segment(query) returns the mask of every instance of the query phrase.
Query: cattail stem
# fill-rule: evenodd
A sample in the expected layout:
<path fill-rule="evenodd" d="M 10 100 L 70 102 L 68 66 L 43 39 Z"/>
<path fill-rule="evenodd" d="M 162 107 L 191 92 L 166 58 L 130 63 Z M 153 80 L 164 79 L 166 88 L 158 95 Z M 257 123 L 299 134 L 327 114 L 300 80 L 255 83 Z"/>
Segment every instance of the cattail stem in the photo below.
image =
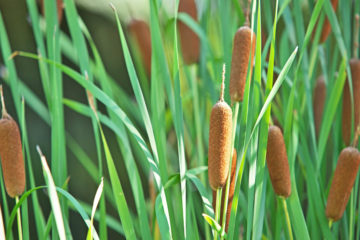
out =
<path fill-rule="evenodd" d="M 359 39 L 359 26 L 360 28 L 359 14 L 356 14 L 355 16 L 355 20 L 354 35 L 353 51 L 353 55 L 357 60 L 358 56 Z"/>
<path fill-rule="evenodd" d="M 4 99 L 3 88 L 1 84 L 0 86 L 0 93 L 1 97 L 2 113 L 3 118 L 5 115 L 7 115 L 7 113 Z"/>
<path fill-rule="evenodd" d="M 221 87 L 220 96 L 220 101 L 224 101 L 224 97 L 225 81 L 225 73 L 226 67 L 224 62 L 223 66 L 222 79 Z"/>
<path fill-rule="evenodd" d="M 215 217 L 215 221 L 218 222 L 219 222 L 219 218 L 221 209 L 220 210 L 222 195 L 222 188 L 218 188 L 216 191 L 216 202 Z M 214 240 L 217 240 L 217 233 L 218 232 L 214 231 Z"/>
<path fill-rule="evenodd" d="M 223 231 L 225 231 L 226 219 L 226 213 L 228 206 L 228 202 L 230 185 L 231 177 L 231 173 L 232 159 L 233 151 L 231 151 L 229 167 L 229 172 L 226 184 L 225 193 L 225 197 L 224 201 L 223 212 L 222 216 L 224 216 L 222 220 L 222 227 Z M 234 145 L 236 129 L 238 116 L 239 110 L 239 102 L 236 102 L 234 108 L 235 108 L 235 112 L 233 115 L 232 124 L 233 122 L 232 128 L 232 132 L 231 149 L 234 149 Z M 233 177 L 236 177 L 236 173 L 235 176 Z M 223 234 L 222 234 L 223 236 L 225 235 Z M 224 237 L 220 238 L 223 239 L 223 238 Z"/>
<path fill-rule="evenodd" d="M 359 124 L 356 129 L 353 141 L 352 143 L 352 147 L 356 147 L 360 133 L 360 124 Z"/>
<path fill-rule="evenodd" d="M 20 205 L 19 208 L 17 210 L 17 215 L 18 231 L 18 239 L 21 240 L 23 239 L 22 228 L 21 222 L 21 218 Z M 17 196 L 15 197 L 16 203 L 17 205 L 19 202 L 19 197 Z"/>
<path fill-rule="evenodd" d="M 329 225 L 329 229 L 331 229 L 333 222 L 333 220 L 329 219 L 329 223 L 328 223 Z"/>
<path fill-rule="evenodd" d="M 248 2 L 245 15 L 245 21 L 244 25 L 246 26 L 250 26 L 249 16 L 250 14 L 250 10 L 251 2 L 253 1 L 249 0 L 248 1 Z"/>
<path fill-rule="evenodd" d="M 292 232 L 291 223 L 288 211 L 286 200 L 284 197 L 280 197 L 283 204 L 286 220 L 287 228 L 288 228 L 289 238 L 291 240 L 293 240 L 293 236 Z"/>
<path fill-rule="evenodd" d="M 352 189 L 351 193 L 350 200 L 349 223 L 349 239 L 354 239 L 354 207 L 355 209 L 354 202 L 354 192 Z"/>

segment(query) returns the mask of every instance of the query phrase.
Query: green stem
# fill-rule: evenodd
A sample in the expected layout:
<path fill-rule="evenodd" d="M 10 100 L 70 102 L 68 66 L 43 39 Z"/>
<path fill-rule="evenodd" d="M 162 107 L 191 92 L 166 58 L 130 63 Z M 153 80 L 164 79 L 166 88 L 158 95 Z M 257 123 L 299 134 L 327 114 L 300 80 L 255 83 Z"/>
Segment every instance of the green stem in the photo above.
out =
<path fill-rule="evenodd" d="M 239 110 L 239 102 L 236 102 L 234 108 L 234 112 L 232 122 L 232 133 L 231 150 L 229 165 L 229 171 L 227 180 L 226 184 L 225 193 L 225 197 L 224 201 L 223 212 L 222 217 L 223 215 L 222 222 L 222 231 L 225 231 L 226 217 L 227 209 L 228 205 L 228 201 L 231 175 L 232 158 L 235 139 L 237 122 Z M 224 234 L 220 234 L 223 236 L 224 236 Z M 224 239 L 222 236 L 221 239 Z"/>
<path fill-rule="evenodd" d="M 218 190 L 217 188 L 216 195 L 216 203 L 215 216 L 215 220 L 218 224 L 219 220 L 219 215 L 221 206 L 222 190 L 220 187 Z M 214 240 L 217 240 L 217 231 L 214 231 Z"/>
<path fill-rule="evenodd" d="M 333 220 L 331 219 L 329 219 L 329 229 L 331 229 L 333 222 Z"/>
<path fill-rule="evenodd" d="M 22 240 L 23 238 L 22 230 L 21 221 L 21 217 L 20 206 L 17 210 L 17 218 L 18 228 L 19 240 Z M 19 201 L 19 197 L 17 196 L 15 197 L 16 203 L 17 205 Z"/>
<path fill-rule="evenodd" d="M 349 225 L 349 239 L 353 239 L 354 231 L 354 206 L 355 208 L 354 203 L 354 195 L 353 190 L 351 193 L 350 204 Z"/>
<path fill-rule="evenodd" d="M 292 240 L 293 240 L 293 236 L 292 231 L 290 219 L 287 207 L 286 199 L 283 197 L 281 197 L 281 198 L 283 205 L 286 218 L 286 222 L 289 234 L 289 239 Z"/>

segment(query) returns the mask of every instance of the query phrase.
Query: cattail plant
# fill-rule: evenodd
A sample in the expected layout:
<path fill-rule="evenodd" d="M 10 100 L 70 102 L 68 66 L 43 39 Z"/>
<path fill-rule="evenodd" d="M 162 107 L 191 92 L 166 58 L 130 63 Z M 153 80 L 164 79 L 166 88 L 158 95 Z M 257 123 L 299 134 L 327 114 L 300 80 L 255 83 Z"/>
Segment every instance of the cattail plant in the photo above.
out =
<path fill-rule="evenodd" d="M 245 25 L 239 28 L 235 35 L 233 45 L 233 50 L 231 66 L 230 81 L 230 94 L 232 102 L 237 102 L 243 100 L 243 98 L 248 70 L 249 60 L 250 58 L 250 79 L 251 79 L 256 42 L 256 37 L 254 33 L 249 26 L 249 6 L 248 7 L 246 17 L 246 21 Z M 249 1 L 249 5 L 251 1 Z"/>
<path fill-rule="evenodd" d="M 328 197 L 326 208 L 326 214 L 327 218 L 331 221 L 336 221 L 340 219 L 345 211 L 346 207 L 353 185 L 355 181 L 359 166 L 360 162 L 360 153 L 356 148 L 352 147 L 345 147 L 340 154 L 334 175 Z"/>
<path fill-rule="evenodd" d="M 63 16 L 63 0 L 58 0 L 56 1 L 57 5 L 57 12 L 58 22 L 60 26 Z M 45 9 L 44 0 L 41 0 L 41 9 L 42 15 L 46 16 L 45 15 Z"/>
<path fill-rule="evenodd" d="M 230 180 L 230 186 L 228 200 L 228 205 L 226 215 L 226 224 L 225 231 L 227 232 L 229 222 L 230 218 L 231 210 L 233 199 L 234 194 L 235 190 L 236 174 L 236 169 L 237 153 L 235 147 L 233 151 L 232 162 Z M 216 210 L 216 191 L 212 190 L 213 196 L 213 200 L 212 205 L 215 212 Z M 225 194 L 222 194 L 221 206 L 220 210 L 224 208 L 224 204 Z M 220 222 L 222 222 L 222 215 L 220 215 Z"/>
<path fill-rule="evenodd" d="M 271 181 L 274 190 L 277 195 L 286 198 L 290 196 L 291 192 L 291 182 L 290 177 L 289 166 L 286 149 L 284 141 L 283 135 L 280 128 L 274 125 L 269 127 L 267 148 L 266 159 Z"/>
<path fill-rule="evenodd" d="M 357 57 L 358 41 L 357 36 L 355 36 L 354 41 L 354 58 L 351 59 L 349 63 L 351 71 L 352 82 L 353 98 L 353 108 L 351 108 L 351 96 L 349 84 L 347 79 L 345 83 L 343 94 L 343 99 L 342 120 L 342 133 L 343 139 L 346 145 L 349 145 L 351 141 L 352 113 L 353 111 L 354 121 L 354 131 L 360 122 L 360 61 Z M 359 15 L 356 15 L 356 24 L 355 31 L 354 35 L 358 35 L 359 21 Z"/>
<path fill-rule="evenodd" d="M 221 188 L 225 185 L 227 178 L 229 170 L 229 163 L 231 151 L 232 120 L 232 111 L 230 107 L 224 100 L 224 91 L 225 69 L 225 65 L 224 65 L 220 99 L 213 107 L 211 112 L 210 121 L 209 139 L 208 160 L 208 175 L 211 188 L 214 190 Z"/>
<path fill-rule="evenodd" d="M 2 87 L 0 84 L 0 88 L 2 107 L 2 117 L 0 120 L 0 152 L 2 168 L 4 179 L 5 187 L 7 192 L 9 196 L 13 198 L 19 196 L 24 192 L 25 188 L 25 173 L 22 146 L 19 129 L 17 124 L 9 114 L 7 113 L 4 100 Z"/>
<path fill-rule="evenodd" d="M 178 27 L 180 38 L 181 46 L 184 62 L 188 64 L 196 63 L 199 58 L 200 46 L 200 42 L 199 38 L 195 32 L 189 28 L 186 24 L 181 21 L 178 21 Z M 195 0 L 180 0 L 179 5 L 179 12 L 183 12 L 188 14 L 193 20 L 197 21 L 197 10 Z"/>
<path fill-rule="evenodd" d="M 320 38 L 319 43 L 322 43 L 326 41 L 331 31 L 331 26 L 329 21 L 327 17 L 325 17 L 325 18 L 322 29 Z M 336 11 L 338 3 L 338 0 L 333 0 L 331 1 L 334 11 Z"/>
<path fill-rule="evenodd" d="M 351 141 L 351 136 L 352 110 L 354 115 L 354 126 L 357 126 L 359 124 L 360 116 L 360 60 L 356 59 L 350 59 L 350 66 L 352 78 L 352 86 L 354 103 L 353 108 L 351 108 L 351 101 L 350 88 L 347 79 L 344 87 L 343 98 L 342 123 L 342 133 L 343 139 L 346 145 L 349 145 Z"/>
<path fill-rule="evenodd" d="M 142 60 L 145 66 L 145 70 L 150 77 L 151 71 L 151 56 L 152 52 L 151 43 L 151 37 L 150 30 L 148 25 L 145 21 L 133 19 L 128 25 L 128 29 L 130 33 L 136 42 L 140 52 Z"/>
<path fill-rule="evenodd" d="M 270 177 L 273 188 L 276 194 L 280 199 L 283 205 L 289 235 L 289 239 L 293 239 L 292 231 L 291 226 L 290 219 L 287 207 L 286 198 L 290 197 L 291 191 L 291 182 L 290 175 L 289 166 L 284 138 L 282 132 L 280 128 L 274 125 L 269 127 L 268 133 L 268 137 L 266 159 Z"/>
<path fill-rule="evenodd" d="M 326 97 L 326 85 L 325 80 L 323 75 L 317 78 L 316 83 L 314 90 L 313 101 L 313 110 L 315 126 L 316 134 L 318 137 L 320 133 L 320 129 L 322 120 Z"/>

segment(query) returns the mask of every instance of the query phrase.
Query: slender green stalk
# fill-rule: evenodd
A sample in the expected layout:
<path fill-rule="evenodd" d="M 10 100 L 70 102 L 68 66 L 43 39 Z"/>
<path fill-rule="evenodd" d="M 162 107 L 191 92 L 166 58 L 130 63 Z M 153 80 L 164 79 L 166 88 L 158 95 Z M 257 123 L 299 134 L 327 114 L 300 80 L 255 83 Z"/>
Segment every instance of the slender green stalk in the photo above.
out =
<path fill-rule="evenodd" d="M 219 222 L 219 214 L 221 210 L 220 208 L 221 208 L 222 189 L 220 187 L 218 190 L 217 188 L 216 195 L 216 202 L 215 217 L 215 221 L 218 222 Z M 214 240 L 217 240 L 217 233 L 218 232 L 214 231 Z"/>
<path fill-rule="evenodd" d="M 281 196 L 281 200 L 283 204 L 286 220 L 286 222 L 289 234 L 289 239 L 292 240 L 293 240 L 293 236 L 292 232 L 291 223 L 287 207 L 286 199 L 282 197 Z"/>
<path fill-rule="evenodd" d="M 22 240 L 23 238 L 22 230 L 21 221 L 21 217 L 20 206 L 17 211 L 17 219 L 18 227 L 18 231 L 19 237 L 18 235 L 19 240 Z M 16 203 L 16 205 L 19 201 L 19 197 L 17 196 L 15 197 Z"/>
<path fill-rule="evenodd" d="M 236 129 L 238 116 L 239 110 L 239 104 L 240 103 L 236 102 L 234 108 L 235 111 L 234 112 L 232 122 L 232 136 L 231 149 L 231 153 L 229 167 L 229 172 L 226 184 L 225 195 L 223 211 L 222 226 L 222 231 L 225 231 L 226 218 L 226 214 L 228 205 L 228 201 L 230 185 L 232 160 L 233 151 L 235 139 Z M 223 239 L 223 237 L 220 238 Z"/>
<path fill-rule="evenodd" d="M 329 222 L 329 229 L 331 229 L 333 222 L 334 221 L 330 219 Z"/>
<path fill-rule="evenodd" d="M 354 234 L 354 212 L 355 208 L 354 197 L 354 193 L 355 192 L 351 191 L 350 203 L 350 207 L 349 222 L 349 239 L 355 239 L 353 238 Z"/>

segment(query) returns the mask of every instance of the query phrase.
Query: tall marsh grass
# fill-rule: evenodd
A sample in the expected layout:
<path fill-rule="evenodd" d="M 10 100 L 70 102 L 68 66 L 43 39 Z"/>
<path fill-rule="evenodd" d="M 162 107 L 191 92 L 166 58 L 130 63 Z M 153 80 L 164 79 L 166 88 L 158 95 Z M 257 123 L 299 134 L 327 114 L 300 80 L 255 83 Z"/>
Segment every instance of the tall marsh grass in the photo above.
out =
<path fill-rule="evenodd" d="M 37 51 L 31 52 L 13 48 L 7 33 L 12 24 L 4 21 L 0 10 L 0 43 L 1 61 L 0 82 L 4 87 L 8 110 L 19 125 L 26 173 L 26 191 L 15 201 L 7 195 L 2 171 L 0 178 L 1 199 L 0 238 L 13 239 L 73 239 L 77 220 L 87 230 L 80 233 L 82 238 L 93 239 L 360 239 L 360 221 L 359 174 L 352 172 L 354 187 L 343 190 L 350 195 L 342 217 L 334 223 L 328 219 L 325 211 L 330 188 L 340 152 L 357 138 L 358 88 L 359 77 L 351 67 L 350 59 L 359 57 L 359 31 L 355 19 L 360 10 L 360 0 L 338 2 L 337 9 L 327 0 L 302 0 L 250 1 L 226 0 L 195 1 L 196 12 L 175 0 L 173 4 L 159 0 L 149 0 L 149 20 L 141 19 L 140 33 L 119 15 L 128 5 L 103 1 L 98 2 L 109 8 L 116 27 L 126 67 L 118 71 L 127 73 L 132 88 L 130 93 L 109 74 L 92 35 L 79 14 L 74 0 L 63 0 L 62 26 L 58 23 L 57 6 L 59 1 L 43 0 L 44 16 L 36 0 L 25 0 Z M 218 101 L 222 87 L 222 71 L 224 63 L 227 70 L 224 76 L 225 93 L 223 98 L 232 112 L 228 124 L 226 155 L 225 186 L 216 190 L 217 203 L 213 202 L 208 175 L 208 152 L 216 152 L 217 143 L 223 140 L 222 131 L 218 132 L 209 147 L 210 114 L 213 105 Z M 283 166 L 290 175 L 291 194 L 285 197 L 275 195 L 266 165 L 268 130 L 275 123 L 281 133 L 286 150 L 281 151 L 289 166 Z M 243 41 L 234 39 L 237 30 L 246 23 L 253 40 L 246 39 L 249 51 L 242 60 L 243 82 L 239 102 L 232 102 L 229 89 L 232 70 L 233 49 L 241 48 Z M 65 122 L 65 110 L 88 119 L 91 127 L 80 130 L 91 134 L 96 156 L 91 156 L 86 152 L 85 139 L 75 138 L 69 122 Z M 29 130 L 34 123 L 27 119 L 27 111 L 35 112 L 51 129 L 50 136 L 39 135 L 50 143 L 50 150 L 42 153 L 39 143 L 30 142 Z M 68 185 L 82 177 L 75 173 L 69 179 L 69 170 L 74 160 L 87 173 L 86 182 L 97 185 L 97 190 L 88 190 L 86 199 L 82 199 Z M 42 89 L 32 89 L 32 84 L 19 77 L 20 68 L 17 63 L 20 58 L 35 62 L 41 79 L 33 79 Z M 65 96 L 64 85 L 66 80 L 80 87 L 87 100 L 82 102 Z M 322 76 L 326 92 L 319 103 L 313 94 L 318 76 Z M 342 114 L 345 107 L 347 111 L 346 145 L 344 142 Z M 237 153 L 234 175 L 231 170 L 233 148 Z M 322 44 L 322 30 L 324 24 L 329 34 Z M 344 85 L 346 89 L 346 106 L 342 103 Z M 43 177 L 35 176 L 40 170 L 37 166 L 42 166 Z M 277 162 L 276 156 L 271 156 L 271 161 Z M 193 7 L 193 2 L 188 0 L 187 5 Z M 211 158 L 213 168 L 217 160 Z"/>

